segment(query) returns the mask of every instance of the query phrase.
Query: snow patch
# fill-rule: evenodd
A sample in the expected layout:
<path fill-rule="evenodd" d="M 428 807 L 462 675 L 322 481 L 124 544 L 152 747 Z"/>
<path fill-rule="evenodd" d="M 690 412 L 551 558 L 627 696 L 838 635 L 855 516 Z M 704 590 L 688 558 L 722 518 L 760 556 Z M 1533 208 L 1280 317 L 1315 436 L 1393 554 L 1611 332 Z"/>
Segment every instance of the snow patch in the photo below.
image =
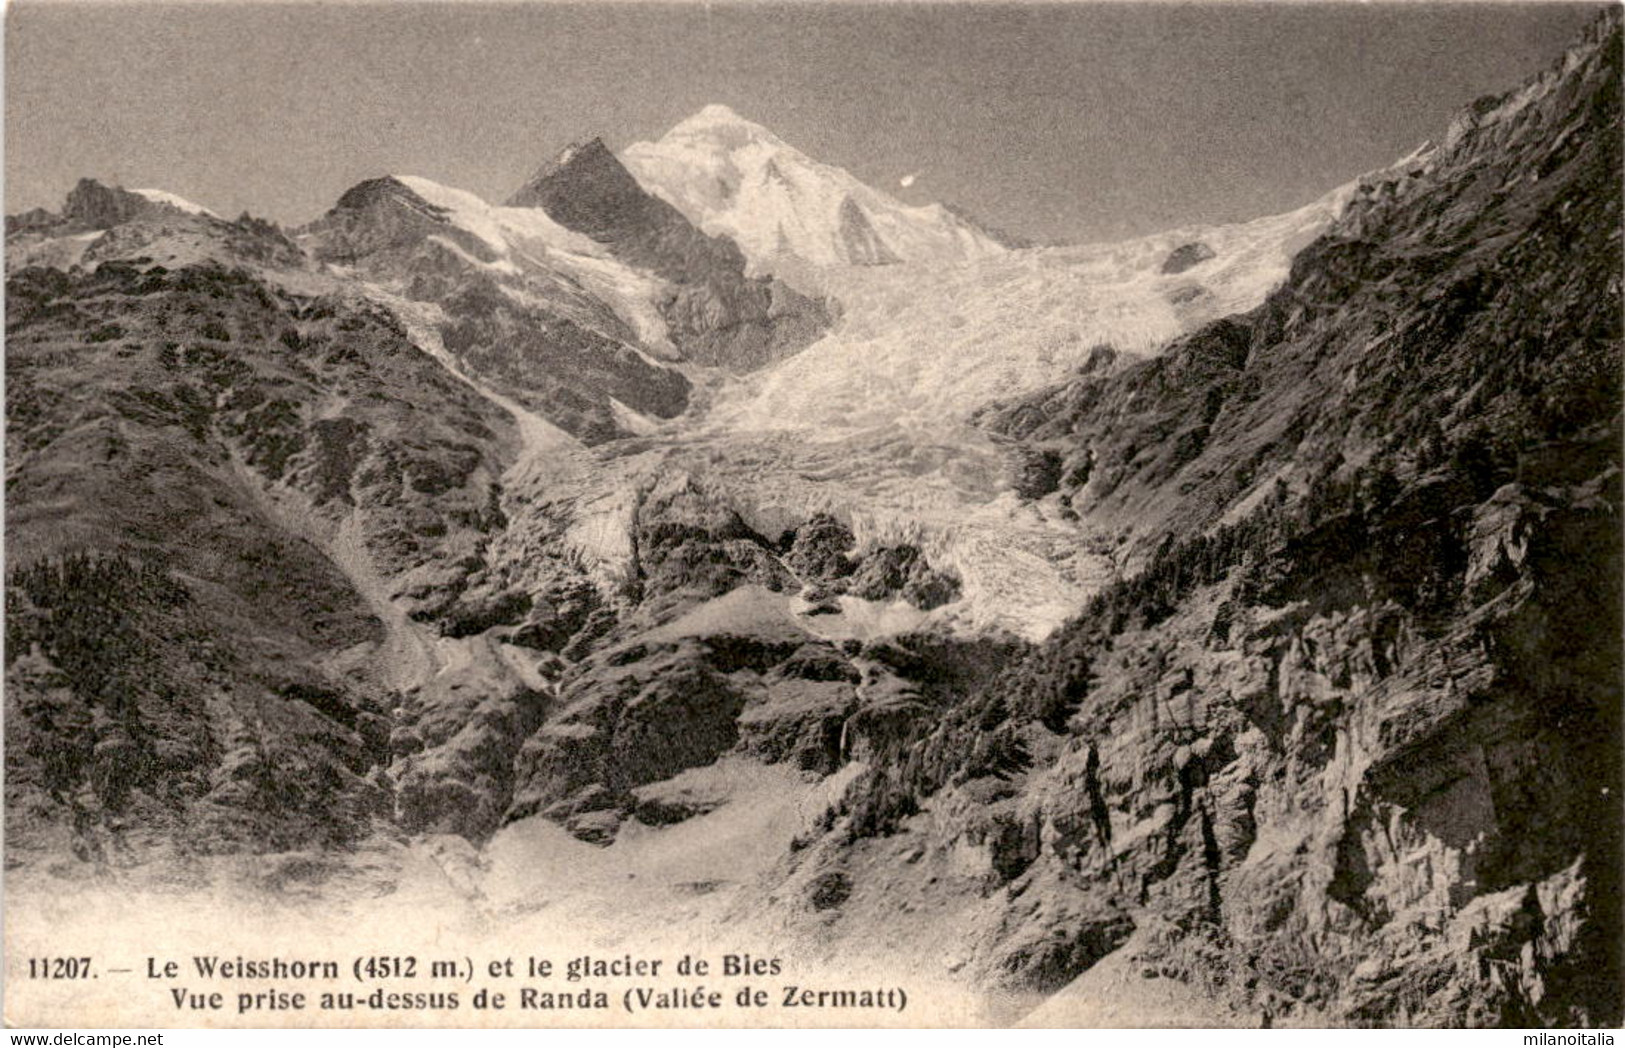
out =
<path fill-rule="evenodd" d="M 177 195 L 163 190 L 148 188 L 137 188 L 130 191 L 151 201 L 167 205 L 189 213 L 215 218 L 219 217 L 216 213 L 209 209 Z"/>
<path fill-rule="evenodd" d="M 614 419 L 623 429 L 640 436 L 652 434 L 659 429 L 659 423 L 623 403 L 618 399 L 610 397 L 610 406 Z"/>

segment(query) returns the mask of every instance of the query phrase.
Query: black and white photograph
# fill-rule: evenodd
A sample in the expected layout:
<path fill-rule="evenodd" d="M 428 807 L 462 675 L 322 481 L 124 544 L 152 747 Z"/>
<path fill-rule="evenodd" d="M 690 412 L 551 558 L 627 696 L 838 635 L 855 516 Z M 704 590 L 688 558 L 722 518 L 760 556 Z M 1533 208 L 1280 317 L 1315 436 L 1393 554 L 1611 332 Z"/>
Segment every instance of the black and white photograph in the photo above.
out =
<path fill-rule="evenodd" d="M 1622 907 L 1622 8 L 1618 3 L 640 2 L 15 0 L 4 18 L 4 1023 L 31 1029 L 937 1028 L 1497 1028 L 1603 1045 L 1625 1019 Z"/>

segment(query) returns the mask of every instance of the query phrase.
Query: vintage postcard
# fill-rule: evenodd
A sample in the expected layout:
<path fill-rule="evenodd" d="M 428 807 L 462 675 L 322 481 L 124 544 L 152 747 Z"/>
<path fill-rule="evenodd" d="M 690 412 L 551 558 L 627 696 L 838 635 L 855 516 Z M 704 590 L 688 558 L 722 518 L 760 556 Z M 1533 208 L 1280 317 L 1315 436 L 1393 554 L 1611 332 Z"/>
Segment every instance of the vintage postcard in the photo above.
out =
<path fill-rule="evenodd" d="M 4 1020 L 13 1027 L 1611 1027 L 1621 1013 L 1621 8 L 1609 4 L 841 3 L 21 3 L 5 20 Z"/>

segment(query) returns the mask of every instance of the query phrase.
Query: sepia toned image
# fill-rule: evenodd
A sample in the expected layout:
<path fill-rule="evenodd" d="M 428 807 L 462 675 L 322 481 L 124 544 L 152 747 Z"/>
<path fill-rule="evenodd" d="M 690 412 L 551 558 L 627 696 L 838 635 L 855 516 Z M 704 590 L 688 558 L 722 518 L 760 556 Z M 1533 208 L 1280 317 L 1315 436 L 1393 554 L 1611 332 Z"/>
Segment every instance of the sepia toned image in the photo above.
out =
<path fill-rule="evenodd" d="M 4 1020 L 11 1027 L 1617 1027 L 1621 1022 L 1622 9 L 1601 4 L 103 2 L 23 0 L 5 20 Z"/>

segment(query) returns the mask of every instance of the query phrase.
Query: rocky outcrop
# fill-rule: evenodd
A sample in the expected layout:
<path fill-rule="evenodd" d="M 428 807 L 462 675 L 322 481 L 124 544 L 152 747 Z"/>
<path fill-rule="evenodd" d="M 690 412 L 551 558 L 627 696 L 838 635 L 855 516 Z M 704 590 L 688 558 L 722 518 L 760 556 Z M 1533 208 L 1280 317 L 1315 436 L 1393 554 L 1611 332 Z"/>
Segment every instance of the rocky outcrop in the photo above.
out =
<path fill-rule="evenodd" d="M 515 763 L 521 745 L 541 723 L 552 693 L 539 665 L 529 677 L 512 669 L 510 661 L 483 649 L 495 642 L 475 639 L 466 642 L 475 654 L 453 672 L 438 674 L 409 693 L 395 715 L 390 740 L 396 821 L 406 832 L 455 834 L 478 842 L 498 828 L 513 796 Z"/>
<path fill-rule="evenodd" d="M 809 585 L 829 592 L 855 571 L 857 566 L 848 554 L 855 552 L 856 540 L 850 529 L 829 513 L 817 513 L 794 532 L 784 558 L 785 565 Z"/>
<path fill-rule="evenodd" d="M 628 262 L 675 279 L 692 267 L 743 265 L 737 247 L 724 238 L 709 238 L 691 225 L 667 203 L 645 192 L 599 138 L 568 147 L 551 163 L 544 166 L 506 202 L 509 207 L 539 207 L 559 223 L 611 246 Z"/>
<path fill-rule="evenodd" d="M 1178 246 L 1167 256 L 1160 270 L 1165 274 L 1175 274 L 1183 272 L 1215 257 L 1215 253 L 1211 247 L 1204 243 L 1197 241 Z"/>
<path fill-rule="evenodd" d="M 144 220 L 175 222 L 190 219 L 220 223 L 219 219 L 211 213 L 178 197 L 152 190 L 131 191 L 119 186 L 108 186 L 90 178 L 81 178 L 67 195 L 59 215 L 39 207 L 7 219 L 6 236 L 22 233 L 62 236 L 111 228 Z"/>
<path fill-rule="evenodd" d="M 840 204 L 838 234 L 845 259 L 852 265 L 881 265 L 894 264 L 901 261 L 875 230 L 862 208 L 851 196 L 846 196 Z"/>
<path fill-rule="evenodd" d="M 735 509 L 707 493 L 687 475 L 675 474 L 663 479 L 641 499 L 632 533 L 636 553 L 640 600 L 649 601 L 674 595 L 703 599 L 722 595 L 748 582 L 776 591 L 787 589 L 792 580 L 766 538 L 750 528 Z"/>
<path fill-rule="evenodd" d="M 483 240 L 447 221 L 449 210 L 429 203 L 396 178 L 387 176 L 362 181 L 344 192 L 327 215 L 305 230 L 319 260 L 350 266 L 384 251 L 414 248 L 428 235 L 447 236 L 461 249 L 485 261 L 494 261 L 494 254 Z"/>
<path fill-rule="evenodd" d="M 900 599 L 922 610 L 931 610 L 958 599 L 961 582 L 954 572 L 933 567 L 917 547 L 906 544 L 880 546 L 860 551 L 850 530 L 832 515 L 819 512 L 789 535 L 783 562 L 803 584 L 803 597 L 818 603 L 843 594 L 871 601 Z"/>

